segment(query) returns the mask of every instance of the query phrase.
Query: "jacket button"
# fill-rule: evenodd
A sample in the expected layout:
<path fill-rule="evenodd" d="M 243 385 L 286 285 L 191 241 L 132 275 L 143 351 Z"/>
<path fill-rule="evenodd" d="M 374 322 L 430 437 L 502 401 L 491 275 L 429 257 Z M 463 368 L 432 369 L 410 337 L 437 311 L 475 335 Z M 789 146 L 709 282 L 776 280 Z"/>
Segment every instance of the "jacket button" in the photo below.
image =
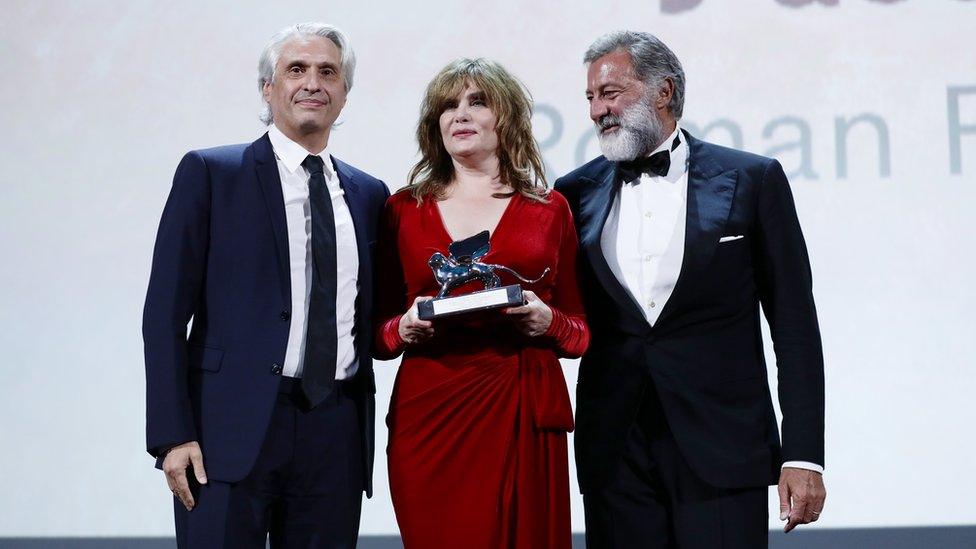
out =
<path fill-rule="evenodd" d="M 280 313 L 280 317 L 282 321 L 289 321 L 290 319 L 290 313 L 288 310 L 284 310 Z"/>
<path fill-rule="evenodd" d="M 278 364 L 274 362 L 271 369 L 271 373 L 275 375 L 280 375 L 282 371 L 282 367 Z"/>

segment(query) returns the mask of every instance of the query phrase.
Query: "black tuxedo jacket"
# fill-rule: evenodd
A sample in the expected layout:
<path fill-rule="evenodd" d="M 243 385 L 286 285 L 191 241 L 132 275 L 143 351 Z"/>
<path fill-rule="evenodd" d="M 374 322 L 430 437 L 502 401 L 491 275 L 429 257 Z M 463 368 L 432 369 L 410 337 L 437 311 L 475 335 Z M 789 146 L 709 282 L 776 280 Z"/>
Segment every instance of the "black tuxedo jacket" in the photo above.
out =
<path fill-rule="evenodd" d="M 191 440 L 200 441 L 209 479 L 235 483 L 251 471 L 268 427 L 279 384 L 289 333 L 291 294 L 287 226 L 279 172 L 268 134 L 251 143 L 189 152 L 178 166 L 157 234 L 143 322 L 147 384 L 147 449 L 157 458 L 164 448 Z M 366 476 L 364 485 L 369 496 L 374 448 L 374 379 L 370 352 L 373 298 L 373 260 L 379 217 L 389 192 L 383 183 L 358 169 L 332 158 L 354 225 L 359 255 L 359 292 L 356 298 L 356 344 L 359 363 L 353 387 L 358 389 Z M 192 330 L 187 338 L 187 324 L 192 318 Z"/>
<path fill-rule="evenodd" d="M 577 389 L 576 457 L 581 490 L 597 489 L 609 481 L 645 391 L 656 390 L 679 449 L 694 472 L 713 486 L 732 488 L 775 484 L 782 461 L 798 460 L 824 464 L 824 390 L 822 350 L 813 297 L 809 261 L 787 178 L 777 161 L 699 141 L 684 132 L 689 148 L 689 163 L 685 254 L 676 286 L 653 328 L 608 265 L 600 245 L 601 234 L 620 182 L 616 164 L 601 156 L 558 180 L 554 185 L 571 204 L 580 241 L 581 285 L 593 339 L 581 363 Z M 779 401 L 783 412 L 782 447 L 767 381 L 760 324 L 760 304 L 770 326 L 778 371 Z M 740 235 L 745 238 L 719 243 L 720 237 Z"/>

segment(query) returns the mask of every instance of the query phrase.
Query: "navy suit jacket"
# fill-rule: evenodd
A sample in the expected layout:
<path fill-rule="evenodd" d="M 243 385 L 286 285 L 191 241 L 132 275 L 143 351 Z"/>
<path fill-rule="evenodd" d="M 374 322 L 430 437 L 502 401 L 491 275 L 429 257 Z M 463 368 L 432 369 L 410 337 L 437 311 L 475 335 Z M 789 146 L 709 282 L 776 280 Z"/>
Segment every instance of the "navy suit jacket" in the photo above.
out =
<path fill-rule="evenodd" d="M 605 485 L 614 470 L 645 391 L 654 386 L 681 453 L 697 476 L 714 486 L 732 488 L 775 484 L 782 461 L 798 460 L 824 464 L 824 391 L 822 350 L 813 297 L 809 261 L 787 178 L 777 161 L 699 141 L 685 132 L 689 153 L 686 235 L 683 261 L 676 286 L 653 328 L 641 309 L 611 271 L 600 246 L 601 234 L 620 182 L 616 164 L 601 156 L 558 180 L 554 185 L 570 202 L 580 239 L 581 285 L 593 339 L 581 363 L 577 388 L 576 456 L 580 486 L 584 492 Z M 779 399 L 783 413 L 782 447 L 768 387 L 760 324 L 760 303 L 770 326 L 777 360 Z M 740 235 L 745 238 L 719 243 L 720 237 Z"/>
<path fill-rule="evenodd" d="M 144 313 L 143 329 L 147 384 L 147 449 L 157 459 L 166 447 L 192 440 L 200 441 L 209 479 L 227 482 L 239 481 L 251 471 L 265 436 L 279 384 L 289 333 L 291 295 L 286 220 L 279 171 L 267 133 L 255 142 L 188 152 L 179 165 L 158 229 Z M 373 257 L 380 215 L 389 192 L 383 183 L 360 170 L 332 158 L 354 223 L 359 255 L 359 291 L 356 301 L 356 345 L 359 363 L 353 387 L 361 392 L 360 404 L 366 493 L 370 495 L 374 445 L 375 385 L 370 351 L 373 298 Z M 187 324 L 192 320 L 192 329 L 187 337 Z"/>

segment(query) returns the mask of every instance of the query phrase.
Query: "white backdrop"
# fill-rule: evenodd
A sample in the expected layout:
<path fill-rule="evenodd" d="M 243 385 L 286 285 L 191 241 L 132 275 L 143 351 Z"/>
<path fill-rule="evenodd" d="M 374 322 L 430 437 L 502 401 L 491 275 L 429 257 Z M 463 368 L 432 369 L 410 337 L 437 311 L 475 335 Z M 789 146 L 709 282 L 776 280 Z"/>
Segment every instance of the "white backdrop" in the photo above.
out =
<path fill-rule="evenodd" d="M 587 116 L 582 51 L 600 33 L 624 27 L 655 32 L 675 50 L 687 70 L 686 128 L 711 128 L 703 138 L 780 158 L 790 173 L 812 261 L 827 367 L 827 508 L 818 527 L 976 524 L 976 480 L 968 464 L 976 454 L 976 375 L 973 205 L 976 201 L 976 2 L 964 0 L 657 0 L 573 3 L 557 0 L 526 2 L 444 1 L 409 7 L 400 2 L 187 2 L 35 2 L 3 0 L 0 28 L 0 347 L 4 354 L 0 374 L 0 536 L 168 535 L 173 532 L 169 491 L 144 450 L 144 382 L 140 318 L 155 230 L 177 161 L 187 149 L 254 140 L 261 134 L 255 67 L 259 52 L 270 35 L 287 24 L 308 20 L 330 21 L 348 31 L 360 60 L 354 89 L 330 145 L 338 156 L 400 188 L 415 157 L 414 127 L 423 88 L 441 66 L 459 56 L 487 56 L 498 60 L 526 82 L 537 102 L 536 133 L 554 177 L 598 153 Z M 396 533 L 385 473 L 385 427 L 379 422 L 375 497 L 364 506 L 363 534 Z M 380 419 L 385 413 L 397 364 L 377 363 Z M 582 530 L 582 505 L 573 480 L 573 528 Z M 567 382 L 575 384 L 576 365 L 566 363 Z"/>

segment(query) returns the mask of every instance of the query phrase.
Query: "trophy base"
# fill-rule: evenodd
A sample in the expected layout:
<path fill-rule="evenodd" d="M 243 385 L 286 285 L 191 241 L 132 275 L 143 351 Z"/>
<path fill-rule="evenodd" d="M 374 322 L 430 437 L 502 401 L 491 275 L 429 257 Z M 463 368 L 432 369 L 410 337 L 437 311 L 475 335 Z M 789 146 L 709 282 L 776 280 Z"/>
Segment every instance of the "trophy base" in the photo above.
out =
<path fill-rule="evenodd" d="M 451 296 L 418 302 L 418 317 L 422 320 L 431 320 L 450 316 L 505 307 L 521 306 L 524 302 L 521 286 L 516 284 L 457 296 Z"/>

